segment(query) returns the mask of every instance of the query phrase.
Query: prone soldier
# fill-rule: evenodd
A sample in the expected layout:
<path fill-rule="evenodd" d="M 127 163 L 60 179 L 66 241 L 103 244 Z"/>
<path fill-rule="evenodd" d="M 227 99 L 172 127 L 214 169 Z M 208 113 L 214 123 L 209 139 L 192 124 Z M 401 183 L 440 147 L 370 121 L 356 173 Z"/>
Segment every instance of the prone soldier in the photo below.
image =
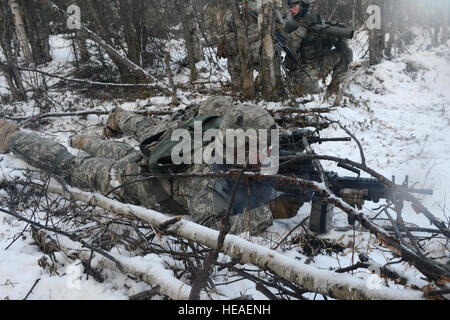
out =
<path fill-rule="evenodd" d="M 218 97 L 209 99 L 200 106 L 195 117 L 184 123 L 176 122 L 154 125 L 145 117 L 118 108 L 110 114 L 104 133 L 107 137 L 113 137 L 123 134 L 130 135 L 142 143 L 140 152 L 124 142 L 108 141 L 97 137 L 78 135 L 69 138 L 69 146 L 88 152 L 89 157 L 75 157 L 63 145 L 21 130 L 13 120 L 0 119 L 0 153 L 6 153 L 10 151 L 30 164 L 63 177 L 68 184 L 81 189 L 95 190 L 105 194 L 112 192 L 119 200 L 178 215 L 189 214 L 195 222 L 218 229 L 232 199 L 233 180 L 222 178 L 204 178 L 172 179 L 168 178 L 142 179 L 146 174 L 159 173 L 158 168 L 166 160 L 170 151 L 171 135 L 176 128 L 191 128 L 194 119 L 202 122 L 204 128 L 216 128 L 226 136 L 227 128 L 253 129 L 257 131 L 274 129 L 274 120 L 265 109 L 252 105 L 234 105 L 228 100 Z M 231 226 L 230 232 L 237 233 L 248 231 L 254 234 L 259 233 L 272 224 L 273 219 L 268 203 L 275 198 L 276 193 L 270 184 L 258 184 L 237 187 L 238 195 L 234 200 L 229 219 Z M 170 168 L 188 174 L 206 174 L 218 171 L 223 171 L 223 167 L 205 164 L 175 165 Z"/>

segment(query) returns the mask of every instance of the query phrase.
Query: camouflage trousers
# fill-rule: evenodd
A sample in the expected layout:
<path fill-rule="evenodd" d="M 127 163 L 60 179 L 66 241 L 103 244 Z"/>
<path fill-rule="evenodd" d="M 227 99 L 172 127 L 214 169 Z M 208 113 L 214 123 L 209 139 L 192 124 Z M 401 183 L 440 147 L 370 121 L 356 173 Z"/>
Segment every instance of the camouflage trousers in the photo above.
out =
<path fill-rule="evenodd" d="M 241 65 L 238 56 L 231 56 L 227 58 L 227 62 L 228 72 L 230 76 L 231 82 L 231 86 L 233 90 L 238 92 L 242 89 L 241 72 Z M 275 75 L 275 82 L 278 89 L 281 85 L 281 60 L 279 54 L 275 51 L 274 67 Z M 251 63 L 251 73 L 254 70 L 259 70 L 260 66 L 259 62 L 259 58 L 253 63 Z M 256 86 L 257 88 L 261 86 L 261 81 L 260 77 L 257 77 L 256 82 Z"/>
<path fill-rule="evenodd" d="M 301 94 L 316 94 L 320 92 L 319 87 L 319 80 L 325 80 L 329 74 L 332 74 L 332 79 L 327 91 L 337 91 L 339 86 L 344 80 L 350 65 L 353 59 L 353 51 L 349 48 L 339 50 L 337 49 L 333 49 L 329 51 L 322 57 L 301 65 L 303 70 L 289 60 L 286 61 L 286 68 L 293 71 L 288 72 L 288 76 L 295 85 L 295 89 Z M 327 92 L 330 93 L 337 93 L 335 92 Z"/>
<path fill-rule="evenodd" d="M 154 186 L 151 181 L 142 179 L 147 167 L 147 163 L 141 153 L 126 143 L 104 140 L 98 137 L 79 135 L 69 138 L 69 146 L 87 152 L 89 156 L 78 157 L 73 155 L 62 144 L 40 137 L 35 134 L 22 131 L 16 131 L 9 137 L 9 148 L 13 153 L 32 165 L 64 178 L 68 184 L 81 189 L 100 192 L 104 194 L 110 194 L 120 201 L 144 206 L 155 210 L 168 212 L 167 208 L 162 208 L 157 198 Z M 200 223 L 212 228 L 220 229 L 221 223 L 221 216 L 229 203 L 219 203 L 214 191 L 214 179 L 190 178 L 181 180 L 157 179 L 165 192 L 183 208 L 183 213 L 177 212 L 169 212 L 173 214 L 190 214 L 194 222 Z M 158 125 L 153 124 L 144 117 L 118 109 L 109 116 L 108 127 L 105 131 L 109 136 L 121 134 L 130 134 L 139 141 L 160 132 L 161 128 L 169 128 L 168 124 L 162 123 Z M 238 233 L 246 231 L 256 234 L 272 224 L 273 219 L 269 207 L 263 206 L 230 217 L 231 233 Z M 208 165 L 193 165 L 186 169 L 185 173 L 207 173 L 211 172 Z M 209 105 L 202 106 L 204 110 L 214 107 L 215 100 Z"/>

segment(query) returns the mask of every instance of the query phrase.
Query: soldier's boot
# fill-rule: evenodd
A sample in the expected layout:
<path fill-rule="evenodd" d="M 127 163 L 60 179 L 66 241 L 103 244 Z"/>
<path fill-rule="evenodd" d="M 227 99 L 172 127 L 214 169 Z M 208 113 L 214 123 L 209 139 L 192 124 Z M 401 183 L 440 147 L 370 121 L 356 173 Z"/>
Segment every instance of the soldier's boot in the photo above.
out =
<path fill-rule="evenodd" d="M 339 81 L 335 78 L 333 77 L 327 88 L 326 93 L 326 98 L 332 97 L 331 96 L 339 93 L 340 85 Z"/>
<path fill-rule="evenodd" d="M 86 150 L 86 145 L 89 140 L 90 137 L 89 136 L 81 135 L 77 135 L 69 137 L 68 142 L 69 146 L 76 149 L 82 150 Z"/>
<path fill-rule="evenodd" d="M 9 139 L 11 135 L 15 132 L 19 130 L 19 128 L 17 124 L 13 121 L 8 119 L 0 119 L 0 154 L 5 154 L 9 152 Z"/>
<path fill-rule="evenodd" d="M 106 126 L 103 129 L 103 136 L 106 138 L 110 138 L 119 137 L 122 133 L 118 124 L 118 119 L 120 114 L 123 110 L 119 108 L 115 109 L 113 109 L 109 115 Z"/>

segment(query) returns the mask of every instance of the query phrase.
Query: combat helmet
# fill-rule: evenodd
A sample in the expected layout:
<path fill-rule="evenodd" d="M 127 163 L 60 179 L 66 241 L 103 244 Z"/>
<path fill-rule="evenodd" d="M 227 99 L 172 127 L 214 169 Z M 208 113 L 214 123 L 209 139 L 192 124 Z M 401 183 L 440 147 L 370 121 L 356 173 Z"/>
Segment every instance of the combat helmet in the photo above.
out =
<path fill-rule="evenodd" d="M 313 1 L 314 0 L 288 0 L 287 3 L 289 7 L 296 5 L 301 5 L 301 10 L 297 16 L 303 17 L 304 16 L 307 14 L 310 7 Z"/>
<path fill-rule="evenodd" d="M 245 104 L 240 104 L 232 107 L 229 111 L 224 114 L 222 122 L 219 128 L 221 141 L 227 153 L 224 155 L 231 154 L 236 150 L 245 150 L 247 156 L 250 149 L 252 140 L 257 142 L 259 148 L 262 143 L 266 143 L 267 146 L 270 145 L 271 139 L 271 130 L 277 128 L 277 127 L 273 118 L 265 109 L 257 105 Z M 235 143 L 229 144 L 227 137 L 233 135 L 236 139 Z"/>
<path fill-rule="evenodd" d="M 287 0 L 288 7 L 289 6 L 299 4 L 303 4 L 304 6 L 308 6 L 309 8 L 310 4 L 311 6 L 312 0 Z"/>

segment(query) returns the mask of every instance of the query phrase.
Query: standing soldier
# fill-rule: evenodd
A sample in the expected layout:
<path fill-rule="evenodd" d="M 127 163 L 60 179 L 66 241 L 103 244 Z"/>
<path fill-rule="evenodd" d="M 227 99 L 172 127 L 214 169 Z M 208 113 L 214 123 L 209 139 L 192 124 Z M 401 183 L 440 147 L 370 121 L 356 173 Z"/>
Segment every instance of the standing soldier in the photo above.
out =
<path fill-rule="evenodd" d="M 172 141 L 171 134 L 175 128 L 191 128 L 194 120 L 202 121 L 203 129 L 216 128 L 226 136 L 228 128 L 248 130 L 272 130 L 275 126 L 274 120 L 265 109 L 252 105 L 234 105 L 224 98 L 215 97 L 208 100 L 199 108 L 196 116 L 182 125 L 178 122 L 155 125 L 142 116 L 119 109 L 114 110 L 109 116 L 104 133 L 108 138 L 124 134 L 130 135 L 142 143 L 140 152 L 125 143 L 104 140 L 96 137 L 79 135 L 69 138 L 69 146 L 88 152 L 92 156 L 80 158 L 73 155 L 62 145 L 34 134 L 20 130 L 14 121 L 6 119 L 0 119 L 0 153 L 12 152 L 27 162 L 46 171 L 59 175 L 71 185 L 83 189 L 99 191 L 103 194 L 111 193 L 122 201 L 176 214 L 189 214 L 195 222 L 218 229 L 232 199 L 233 203 L 230 214 L 231 233 L 238 233 L 248 231 L 256 235 L 272 224 L 273 219 L 268 203 L 276 198 L 276 193 L 271 184 L 259 183 L 240 185 L 233 196 L 234 178 L 163 178 L 146 180 L 142 178 L 147 174 L 162 173 L 157 169 L 170 166 L 170 172 L 193 174 L 204 174 L 227 170 L 226 166 L 202 164 L 171 165 L 170 161 Z"/>
<path fill-rule="evenodd" d="M 312 0 L 304 0 L 300 1 L 292 0 L 288 0 L 289 9 L 290 15 L 285 25 L 285 32 L 288 34 L 287 39 L 287 45 L 291 49 L 299 56 L 300 67 L 288 57 L 285 60 L 285 65 L 288 71 L 288 75 L 295 84 L 299 86 L 300 93 L 305 94 L 314 94 L 319 93 L 319 88 L 318 84 L 319 80 L 325 81 L 328 75 L 332 72 L 332 79 L 327 89 L 327 96 L 337 93 L 340 85 L 344 79 L 351 63 L 353 59 L 353 53 L 344 39 L 322 34 L 315 34 L 308 31 L 310 27 L 319 23 L 318 16 L 308 13 Z"/>
<path fill-rule="evenodd" d="M 231 10 L 227 10 L 223 18 L 224 26 L 224 33 L 223 38 L 218 47 L 218 58 L 227 58 L 228 70 L 230 75 L 233 91 L 238 91 L 242 89 L 241 74 L 241 63 L 239 58 L 238 41 L 237 42 L 236 27 Z M 243 5 L 243 11 L 246 18 L 246 32 L 248 43 L 249 68 L 252 70 L 259 70 L 261 65 L 261 48 L 263 35 L 260 34 L 258 23 L 258 8 L 255 0 L 245 1 Z M 279 55 L 275 54 L 274 59 L 274 63 L 276 82 L 280 84 L 281 78 L 280 68 L 281 66 L 281 60 Z"/>

